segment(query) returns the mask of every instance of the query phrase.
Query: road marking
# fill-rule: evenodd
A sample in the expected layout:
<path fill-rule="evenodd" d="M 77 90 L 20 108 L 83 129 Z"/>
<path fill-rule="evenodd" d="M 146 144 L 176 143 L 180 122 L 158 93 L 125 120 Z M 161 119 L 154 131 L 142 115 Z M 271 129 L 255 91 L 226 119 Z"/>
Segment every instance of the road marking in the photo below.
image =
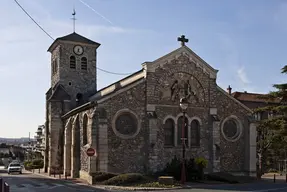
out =
<path fill-rule="evenodd" d="M 280 190 L 287 189 L 287 187 L 284 187 L 280 188 L 276 188 L 268 189 L 260 190 L 250 191 L 253 192 L 268 192 Z"/>
<path fill-rule="evenodd" d="M 52 186 L 47 189 L 54 189 L 55 188 L 65 186 L 63 185 L 54 185 L 56 186 Z"/>

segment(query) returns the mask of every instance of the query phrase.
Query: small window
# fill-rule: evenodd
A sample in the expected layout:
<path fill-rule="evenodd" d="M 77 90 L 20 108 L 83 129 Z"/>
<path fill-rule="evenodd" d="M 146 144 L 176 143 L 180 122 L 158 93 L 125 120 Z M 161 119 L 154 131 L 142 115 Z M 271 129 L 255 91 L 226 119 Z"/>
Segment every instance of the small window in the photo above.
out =
<path fill-rule="evenodd" d="M 261 119 L 261 112 L 258 112 L 254 114 L 254 116 L 255 120 L 260 121 Z"/>
<path fill-rule="evenodd" d="M 82 57 L 81 60 L 81 70 L 87 70 L 87 58 L 86 57 Z"/>
<path fill-rule="evenodd" d="M 76 69 L 76 60 L 75 56 L 71 56 L 70 59 L 70 68 L 72 69 Z"/>

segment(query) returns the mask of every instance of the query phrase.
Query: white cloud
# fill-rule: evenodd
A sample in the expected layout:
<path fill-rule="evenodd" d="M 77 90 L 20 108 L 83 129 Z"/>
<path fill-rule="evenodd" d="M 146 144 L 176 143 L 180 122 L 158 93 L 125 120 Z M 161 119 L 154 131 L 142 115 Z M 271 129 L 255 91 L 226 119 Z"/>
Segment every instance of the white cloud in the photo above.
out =
<path fill-rule="evenodd" d="M 243 66 L 241 66 L 237 71 L 237 75 L 240 80 L 243 84 L 249 84 L 250 82 L 245 71 L 245 67 Z"/>

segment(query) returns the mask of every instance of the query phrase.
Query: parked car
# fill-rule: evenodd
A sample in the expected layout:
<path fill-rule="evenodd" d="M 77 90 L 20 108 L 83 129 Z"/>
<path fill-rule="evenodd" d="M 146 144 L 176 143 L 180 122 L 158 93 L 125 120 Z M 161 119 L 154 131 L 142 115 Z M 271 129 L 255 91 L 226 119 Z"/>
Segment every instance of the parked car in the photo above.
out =
<path fill-rule="evenodd" d="M 22 174 L 22 165 L 21 167 L 20 163 L 10 163 L 7 170 L 8 174 L 15 172 L 19 172 L 17 173 Z"/>

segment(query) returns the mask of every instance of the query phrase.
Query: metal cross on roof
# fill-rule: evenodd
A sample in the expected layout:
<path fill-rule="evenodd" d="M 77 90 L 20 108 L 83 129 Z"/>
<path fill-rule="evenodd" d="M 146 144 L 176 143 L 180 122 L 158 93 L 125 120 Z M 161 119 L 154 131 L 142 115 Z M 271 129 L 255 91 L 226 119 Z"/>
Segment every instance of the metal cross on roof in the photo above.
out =
<path fill-rule="evenodd" d="M 181 46 L 184 46 L 186 42 L 187 43 L 189 40 L 185 38 L 185 35 L 181 35 L 181 37 L 177 37 L 179 38 L 177 40 L 181 42 Z"/>

